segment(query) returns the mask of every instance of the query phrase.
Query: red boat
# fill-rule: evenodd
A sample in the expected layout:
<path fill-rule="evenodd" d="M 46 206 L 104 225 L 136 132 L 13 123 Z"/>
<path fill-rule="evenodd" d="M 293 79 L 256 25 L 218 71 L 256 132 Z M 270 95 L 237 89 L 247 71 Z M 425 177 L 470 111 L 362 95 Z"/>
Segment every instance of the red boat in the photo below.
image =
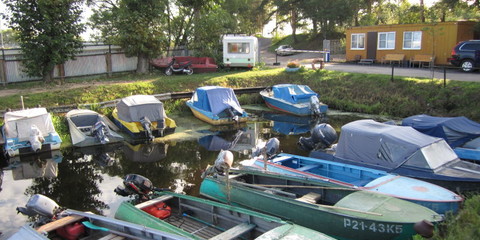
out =
<path fill-rule="evenodd" d="M 175 59 L 176 60 L 176 64 L 181 65 L 186 63 L 190 61 L 192 62 L 192 69 L 193 67 L 195 73 L 213 72 L 217 72 L 218 67 L 216 64 L 214 59 L 210 57 L 200 57 L 180 56 L 176 56 Z M 158 69 L 163 69 L 167 68 L 167 67 L 172 60 L 173 57 L 167 57 L 165 58 L 159 58 L 151 60 L 150 64 L 154 67 Z"/>

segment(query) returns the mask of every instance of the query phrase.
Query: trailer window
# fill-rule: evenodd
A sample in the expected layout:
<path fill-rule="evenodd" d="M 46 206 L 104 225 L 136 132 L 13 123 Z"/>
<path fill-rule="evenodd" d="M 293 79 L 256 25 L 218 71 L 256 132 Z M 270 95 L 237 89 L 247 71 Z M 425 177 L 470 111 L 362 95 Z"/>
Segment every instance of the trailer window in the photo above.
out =
<path fill-rule="evenodd" d="M 228 53 L 237 53 L 246 54 L 250 53 L 250 44 L 248 43 L 228 43 Z"/>

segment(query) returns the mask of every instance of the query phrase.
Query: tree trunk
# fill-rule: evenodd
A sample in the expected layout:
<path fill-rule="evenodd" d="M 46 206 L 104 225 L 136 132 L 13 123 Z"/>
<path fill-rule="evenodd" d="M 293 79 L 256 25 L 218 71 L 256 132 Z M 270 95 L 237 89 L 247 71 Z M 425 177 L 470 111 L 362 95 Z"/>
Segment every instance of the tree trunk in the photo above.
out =
<path fill-rule="evenodd" d="M 148 71 L 148 63 L 149 65 L 148 57 L 144 54 L 140 54 L 136 57 L 138 58 L 137 62 L 137 66 L 136 73 L 147 73 Z"/>
<path fill-rule="evenodd" d="M 291 10 L 291 19 L 290 23 L 292 30 L 292 34 L 294 41 L 294 43 L 297 43 L 296 31 L 297 27 L 297 12 L 295 8 Z"/>
<path fill-rule="evenodd" d="M 420 19 L 422 23 L 425 23 L 425 12 L 424 1 L 422 0 L 420 0 L 420 15 L 421 19 Z"/>
<path fill-rule="evenodd" d="M 54 76 L 54 66 L 52 67 L 49 66 L 45 67 L 42 75 L 42 79 L 44 83 L 49 83 L 53 82 Z"/>

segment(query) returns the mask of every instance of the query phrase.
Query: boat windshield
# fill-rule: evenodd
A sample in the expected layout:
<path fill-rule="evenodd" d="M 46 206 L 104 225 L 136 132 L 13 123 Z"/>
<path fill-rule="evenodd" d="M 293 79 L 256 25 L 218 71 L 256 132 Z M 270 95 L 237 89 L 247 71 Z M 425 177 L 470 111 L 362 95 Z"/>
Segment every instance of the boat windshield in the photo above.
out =
<path fill-rule="evenodd" d="M 454 152 L 444 140 L 438 141 L 434 143 L 424 147 L 420 149 L 413 154 L 405 164 L 406 166 L 410 166 L 429 169 L 433 171 L 441 166 L 458 158 L 458 157 Z"/>

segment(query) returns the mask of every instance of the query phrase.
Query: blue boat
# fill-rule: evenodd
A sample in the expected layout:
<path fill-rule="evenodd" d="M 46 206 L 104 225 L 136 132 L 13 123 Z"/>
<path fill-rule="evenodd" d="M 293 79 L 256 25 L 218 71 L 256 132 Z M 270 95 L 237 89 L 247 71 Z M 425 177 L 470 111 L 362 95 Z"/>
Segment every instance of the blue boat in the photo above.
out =
<path fill-rule="evenodd" d="M 436 117 L 422 114 L 413 116 L 403 119 L 402 124 L 404 126 L 410 126 L 423 133 L 432 136 L 442 138 L 453 148 L 455 152 L 461 159 L 479 161 L 476 163 L 480 163 L 480 123 L 475 122 L 465 117 Z"/>
<path fill-rule="evenodd" d="M 377 122 L 369 118 L 348 123 L 341 128 L 341 133 L 333 155 L 320 151 L 314 151 L 309 155 L 312 157 L 372 168 L 381 170 L 391 173 L 421 179 L 450 189 L 459 192 L 480 190 L 480 165 L 462 160 L 458 157 L 445 140 L 423 134 L 408 126 L 399 126 Z"/>
<path fill-rule="evenodd" d="M 12 157 L 20 155 L 51 151 L 60 149 L 62 141 L 55 129 L 52 120 L 51 115 L 47 112 L 46 108 L 33 108 L 23 110 L 6 112 L 4 116 L 4 124 L 2 128 L 2 134 L 4 142 L 4 150 L 8 157 Z"/>
<path fill-rule="evenodd" d="M 279 84 L 265 89 L 260 92 L 260 94 L 269 108 L 279 111 L 301 116 L 317 115 L 318 116 L 326 114 L 328 107 L 326 104 L 320 102 L 318 98 L 318 94 L 311 90 L 309 86 L 292 84 Z"/>
<path fill-rule="evenodd" d="M 195 117 L 210 124 L 214 125 L 233 124 L 248 121 L 248 114 L 242 109 L 233 90 L 234 89 L 216 86 L 204 86 L 196 89 L 191 99 L 186 102 L 187 105 L 191 110 Z"/>
<path fill-rule="evenodd" d="M 440 214 L 444 214 L 449 211 L 456 213 L 463 201 L 462 197 L 440 186 L 412 178 L 391 174 L 384 171 L 352 165 L 290 154 L 281 153 L 269 159 L 266 166 L 268 171 L 281 174 L 296 176 L 307 179 L 316 181 L 332 183 L 342 187 L 375 192 L 413 202 L 429 208 Z M 242 161 L 245 166 L 260 170 L 265 168 L 265 162 L 262 157 L 250 160 Z"/>

